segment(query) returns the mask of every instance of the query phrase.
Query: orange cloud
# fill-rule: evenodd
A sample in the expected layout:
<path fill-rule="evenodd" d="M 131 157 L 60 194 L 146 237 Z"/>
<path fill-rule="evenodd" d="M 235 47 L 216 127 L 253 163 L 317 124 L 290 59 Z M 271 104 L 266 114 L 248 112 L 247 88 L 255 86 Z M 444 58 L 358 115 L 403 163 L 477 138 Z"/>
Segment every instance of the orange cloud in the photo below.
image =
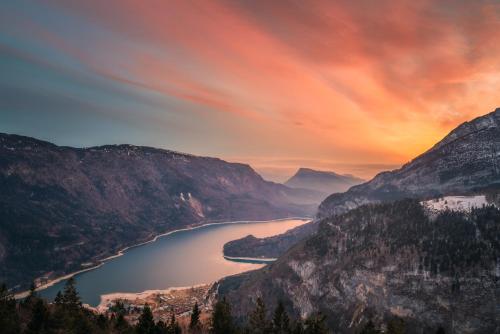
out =
<path fill-rule="evenodd" d="M 95 72 L 118 81 L 148 89 L 213 112 L 222 112 L 214 121 L 221 122 L 220 129 L 239 129 L 227 132 L 226 144 L 215 148 L 207 148 L 205 152 L 227 157 L 238 156 L 251 161 L 256 152 L 261 152 L 261 159 L 271 159 L 288 157 L 329 161 L 328 167 L 402 163 L 425 150 L 461 122 L 492 110 L 500 104 L 498 93 L 500 86 L 500 7 L 497 1 L 243 1 L 112 1 L 75 4 L 67 9 L 76 15 L 85 17 L 121 38 L 115 40 L 103 39 L 95 47 L 115 57 L 112 63 L 102 63 L 102 55 L 75 51 Z"/>

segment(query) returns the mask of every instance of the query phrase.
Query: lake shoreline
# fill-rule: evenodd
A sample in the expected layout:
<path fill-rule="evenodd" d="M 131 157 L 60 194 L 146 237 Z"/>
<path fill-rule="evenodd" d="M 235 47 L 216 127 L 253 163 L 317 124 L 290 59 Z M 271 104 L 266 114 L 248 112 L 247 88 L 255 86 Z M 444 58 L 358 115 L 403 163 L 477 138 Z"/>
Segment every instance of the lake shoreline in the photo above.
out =
<path fill-rule="evenodd" d="M 274 262 L 278 259 L 276 258 L 263 258 L 243 257 L 235 257 L 223 255 L 224 259 L 235 262 L 250 263 L 262 264 L 266 264 Z"/>
<path fill-rule="evenodd" d="M 176 233 L 185 231 L 189 231 L 211 226 L 219 225 L 242 224 L 262 223 L 269 222 L 276 222 L 290 220 L 297 220 L 308 221 L 313 219 L 310 217 L 284 217 L 286 218 L 281 218 L 265 220 L 241 220 L 237 221 L 215 222 L 206 223 L 170 231 L 155 235 L 152 239 L 129 246 L 123 248 L 115 254 L 96 261 L 96 265 L 57 277 L 36 288 L 35 291 L 42 291 L 60 282 L 85 272 L 97 269 L 104 265 L 107 262 L 123 255 L 127 251 L 131 249 L 155 242 L 160 238 L 166 236 Z M 29 295 L 29 290 L 24 291 L 13 294 L 15 299 L 23 299 Z"/>
<path fill-rule="evenodd" d="M 169 292 L 184 291 L 204 287 L 208 290 L 213 286 L 214 282 L 210 283 L 202 284 L 196 284 L 191 286 L 177 287 L 170 287 L 166 289 L 159 289 L 147 290 L 140 292 L 116 292 L 100 295 L 100 302 L 96 307 L 88 306 L 88 308 L 96 311 L 99 313 L 103 313 L 107 310 L 109 305 L 118 300 L 123 301 L 132 301 L 143 300 L 155 295 L 161 295 L 171 293 Z"/>

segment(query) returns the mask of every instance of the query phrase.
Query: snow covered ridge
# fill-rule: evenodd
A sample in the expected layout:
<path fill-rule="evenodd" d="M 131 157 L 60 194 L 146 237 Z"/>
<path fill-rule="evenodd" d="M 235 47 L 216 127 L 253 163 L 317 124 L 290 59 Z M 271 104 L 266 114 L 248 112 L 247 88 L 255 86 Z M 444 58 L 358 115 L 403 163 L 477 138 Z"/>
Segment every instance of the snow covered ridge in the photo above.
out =
<path fill-rule="evenodd" d="M 447 209 L 458 211 L 469 211 L 473 208 L 480 208 L 486 205 L 494 204 L 489 202 L 488 202 L 485 195 L 478 195 L 474 196 L 447 196 L 426 201 L 420 203 L 432 211 L 443 211 Z"/>

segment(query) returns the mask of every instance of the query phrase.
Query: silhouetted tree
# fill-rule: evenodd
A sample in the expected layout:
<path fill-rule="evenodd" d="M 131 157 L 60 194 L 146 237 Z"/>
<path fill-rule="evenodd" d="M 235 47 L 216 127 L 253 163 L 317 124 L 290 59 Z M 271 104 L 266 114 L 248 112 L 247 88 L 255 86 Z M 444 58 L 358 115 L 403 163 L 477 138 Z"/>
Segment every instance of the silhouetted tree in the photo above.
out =
<path fill-rule="evenodd" d="M 167 324 L 161 320 L 159 320 L 156 324 L 156 333 L 159 334 L 169 334 L 169 329 Z"/>
<path fill-rule="evenodd" d="M 36 292 L 36 286 L 33 281 L 30 286 L 29 292 L 27 297 L 23 300 L 21 304 L 27 305 L 29 306 L 33 306 L 34 302 L 35 302 L 38 296 Z"/>
<path fill-rule="evenodd" d="M 225 297 L 221 300 L 217 301 L 214 307 L 212 315 L 210 332 L 214 334 L 232 334 L 236 332 L 236 329 L 232 319 L 231 310 L 230 306 Z"/>
<path fill-rule="evenodd" d="M 299 318 L 295 323 L 294 327 L 292 331 L 292 334 L 304 334 L 305 331 L 304 326 L 301 320 Z"/>
<path fill-rule="evenodd" d="M 20 333 L 19 317 L 16 308 L 16 302 L 12 295 L 8 290 L 5 284 L 0 285 L 0 328 L 2 331 L 2 333 L 9 334 Z"/>
<path fill-rule="evenodd" d="M 197 302 L 196 302 L 192 309 L 190 321 L 189 328 L 191 331 L 192 332 L 199 332 L 201 329 L 200 316 L 200 312 L 199 307 Z"/>
<path fill-rule="evenodd" d="M 75 284 L 76 284 L 75 279 L 71 276 L 66 282 L 62 296 L 62 302 L 65 306 L 65 307 L 69 309 L 74 310 L 78 308 L 82 305 L 78 292 L 77 292 Z"/>
<path fill-rule="evenodd" d="M 97 317 L 96 322 L 97 327 L 102 330 L 106 330 L 108 327 L 108 320 L 105 315 L 101 314 L 100 313 Z"/>
<path fill-rule="evenodd" d="M 61 292 L 62 291 L 58 291 L 54 300 L 54 304 L 59 305 L 63 304 L 63 296 Z"/>
<path fill-rule="evenodd" d="M 266 315 L 266 309 L 263 301 L 260 297 L 257 298 L 254 310 L 249 314 L 248 321 L 248 328 L 251 333 L 260 334 L 270 333 L 270 325 L 267 320 Z"/>
<path fill-rule="evenodd" d="M 127 333 L 131 331 L 131 327 L 124 317 L 124 314 L 120 313 L 119 313 L 114 320 L 113 328 L 114 328 L 116 332 L 121 333 Z"/>
<path fill-rule="evenodd" d="M 26 333 L 46 333 L 50 332 L 50 313 L 44 301 L 40 298 L 32 297 L 31 303 L 33 303 L 32 312 L 31 318 L 27 326 Z M 33 299 L 36 298 L 36 300 Z"/>
<path fill-rule="evenodd" d="M 137 334 L 155 334 L 155 330 L 156 330 L 152 312 L 149 306 L 146 304 L 143 309 L 135 329 Z"/>
<path fill-rule="evenodd" d="M 172 311 L 170 322 L 168 325 L 168 333 L 171 334 L 179 334 L 181 333 L 181 329 L 177 321 L 176 320 L 175 313 Z"/>
<path fill-rule="evenodd" d="M 324 334 L 328 333 L 328 330 L 325 323 L 325 316 L 321 314 L 316 314 L 318 315 L 313 315 L 308 318 L 305 322 L 305 331 L 303 331 L 307 334 Z"/>
<path fill-rule="evenodd" d="M 290 321 L 287 313 L 286 312 L 283 304 L 282 301 L 279 301 L 274 313 L 272 323 L 273 333 L 280 334 L 286 334 L 290 333 Z"/>

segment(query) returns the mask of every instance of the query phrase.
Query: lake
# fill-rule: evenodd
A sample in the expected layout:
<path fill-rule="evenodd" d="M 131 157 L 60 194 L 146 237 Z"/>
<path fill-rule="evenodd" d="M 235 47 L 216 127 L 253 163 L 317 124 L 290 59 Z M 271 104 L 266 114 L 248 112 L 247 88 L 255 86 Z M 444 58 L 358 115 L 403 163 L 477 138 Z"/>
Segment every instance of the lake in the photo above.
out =
<path fill-rule="evenodd" d="M 101 267 L 76 275 L 77 288 L 84 303 L 94 306 L 98 305 L 102 294 L 117 292 L 138 292 L 154 289 L 165 289 L 171 287 L 181 287 L 213 282 L 223 277 L 262 267 L 264 264 L 237 262 L 224 259 L 222 251 L 223 246 L 226 242 L 244 237 L 251 234 L 257 237 L 266 237 L 276 235 L 308 222 L 304 220 L 290 219 L 262 222 L 251 222 L 231 223 L 205 226 L 190 230 L 179 231 L 160 237 L 156 241 L 129 249 L 121 256 L 108 260 Z M 44 290 L 40 291 L 40 295 L 52 301 L 58 291 L 63 289 L 65 282 L 62 281 Z"/>

